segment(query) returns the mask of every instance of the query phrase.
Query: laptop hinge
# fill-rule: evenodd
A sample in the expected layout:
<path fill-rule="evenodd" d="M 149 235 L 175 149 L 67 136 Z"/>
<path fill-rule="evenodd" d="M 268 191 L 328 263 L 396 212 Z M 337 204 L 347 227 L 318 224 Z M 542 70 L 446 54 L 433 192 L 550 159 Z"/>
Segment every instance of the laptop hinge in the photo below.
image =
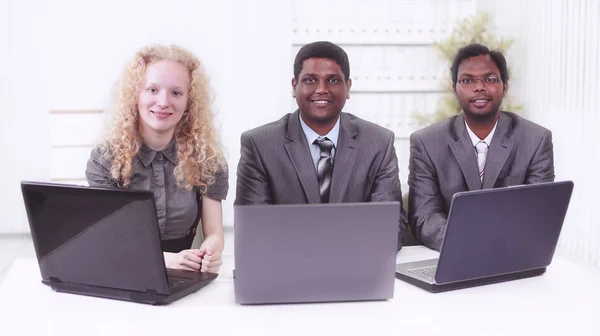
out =
<path fill-rule="evenodd" d="M 148 294 L 155 295 L 159 295 L 157 291 L 155 290 L 150 289 L 146 289 L 146 293 Z"/>
<path fill-rule="evenodd" d="M 59 278 L 53 277 L 49 277 L 49 281 L 52 283 L 59 283 L 61 282 Z"/>

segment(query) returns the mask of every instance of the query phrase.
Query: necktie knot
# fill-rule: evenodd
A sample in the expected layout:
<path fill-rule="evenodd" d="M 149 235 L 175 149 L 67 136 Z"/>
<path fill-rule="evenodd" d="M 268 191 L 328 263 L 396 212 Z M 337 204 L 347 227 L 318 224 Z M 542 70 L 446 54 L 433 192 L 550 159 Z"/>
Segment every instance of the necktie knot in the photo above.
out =
<path fill-rule="evenodd" d="M 485 141 L 481 140 L 475 146 L 476 150 L 478 154 L 480 153 L 484 154 L 487 153 L 489 147 Z"/>
<path fill-rule="evenodd" d="M 323 138 L 315 140 L 315 142 L 319 147 L 321 151 L 322 152 L 331 153 L 331 151 L 334 146 L 333 142 L 326 137 Z"/>

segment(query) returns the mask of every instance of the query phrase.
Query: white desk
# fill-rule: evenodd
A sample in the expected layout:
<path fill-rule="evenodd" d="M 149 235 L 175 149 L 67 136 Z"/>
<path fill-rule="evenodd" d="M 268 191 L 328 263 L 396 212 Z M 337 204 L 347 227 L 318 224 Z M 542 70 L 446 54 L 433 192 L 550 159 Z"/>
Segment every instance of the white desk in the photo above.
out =
<path fill-rule="evenodd" d="M 15 261 L 0 289 L 0 327 L 9 334 L 30 335 L 199 335 L 343 335 L 600 335 L 600 275 L 559 257 L 555 258 L 547 273 L 539 277 L 443 293 L 432 294 L 396 279 L 394 299 L 380 302 L 240 306 L 235 304 L 231 272 L 233 257 L 227 256 L 219 278 L 201 290 L 168 306 L 154 306 L 54 292 L 48 287 L 41 284 L 37 261 L 33 259 L 19 259 Z M 398 261 L 409 261 L 435 257 L 437 253 L 422 247 L 406 247 L 398 255 Z"/>

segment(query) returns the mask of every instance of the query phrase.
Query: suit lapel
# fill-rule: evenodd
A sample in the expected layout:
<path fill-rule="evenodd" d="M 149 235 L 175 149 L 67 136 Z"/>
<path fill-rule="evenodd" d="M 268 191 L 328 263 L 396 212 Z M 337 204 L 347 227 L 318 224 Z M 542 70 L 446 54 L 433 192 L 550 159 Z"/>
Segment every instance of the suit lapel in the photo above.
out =
<path fill-rule="evenodd" d="M 285 148 L 288 155 L 297 174 L 306 196 L 309 203 L 321 203 L 316 173 L 315 169 L 307 143 L 307 141 L 301 128 L 299 120 L 299 109 L 291 115 L 288 121 L 288 127 L 286 136 L 289 142 L 285 144 Z"/>
<path fill-rule="evenodd" d="M 343 202 L 343 199 L 346 192 L 351 173 L 353 172 L 359 145 L 356 137 L 358 133 L 356 126 L 351 123 L 349 118 L 346 114 L 342 113 L 340 115 L 340 131 L 334 159 L 334 167 L 332 177 L 332 182 L 330 192 L 330 203 L 338 203 Z"/>
<path fill-rule="evenodd" d="M 513 132 L 512 123 L 511 119 L 508 116 L 501 112 L 499 118 L 497 128 L 493 137 L 486 157 L 485 170 L 483 181 L 483 189 L 493 188 L 501 170 L 504 166 L 514 144 L 514 140 L 511 136 Z"/>
<path fill-rule="evenodd" d="M 477 164 L 477 160 L 472 143 L 467 132 L 463 115 L 461 114 L 455 119 L 452 131 L 452 135 L 455 140 L 449 144 L 450 148 L 456 159 L 467 183 L 469 190 L 476 190 L 481 189 L 482 184 L 479 175 L 479 170 Z"/>

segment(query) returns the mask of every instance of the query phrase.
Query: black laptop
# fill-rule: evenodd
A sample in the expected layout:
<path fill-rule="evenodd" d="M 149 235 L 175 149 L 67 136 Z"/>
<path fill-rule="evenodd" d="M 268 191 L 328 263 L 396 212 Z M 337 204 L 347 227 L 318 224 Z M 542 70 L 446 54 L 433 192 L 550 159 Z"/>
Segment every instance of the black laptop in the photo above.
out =
<path fill-rule="evenodd" d="M 154 198 L 152 192 L 102 188 L 22 181 L 21 187 L 43 283 L 58 291 L 151 304 L 166 304 L 196 291 L 216 278 L 216 274 L 166 269 L 162 252 Z"/>
<path fill-rule="evenodd" d="M 544 273 L 552 260 L 570 200 L 573 188 L 573 181 L 563 181 L 456 193 L 453 197 L 447 221 L 447 227 L 439 258 L 400 264 L 396 265 L 396 277 L 431 292 L 438 292 L 536 276 Z"/>

